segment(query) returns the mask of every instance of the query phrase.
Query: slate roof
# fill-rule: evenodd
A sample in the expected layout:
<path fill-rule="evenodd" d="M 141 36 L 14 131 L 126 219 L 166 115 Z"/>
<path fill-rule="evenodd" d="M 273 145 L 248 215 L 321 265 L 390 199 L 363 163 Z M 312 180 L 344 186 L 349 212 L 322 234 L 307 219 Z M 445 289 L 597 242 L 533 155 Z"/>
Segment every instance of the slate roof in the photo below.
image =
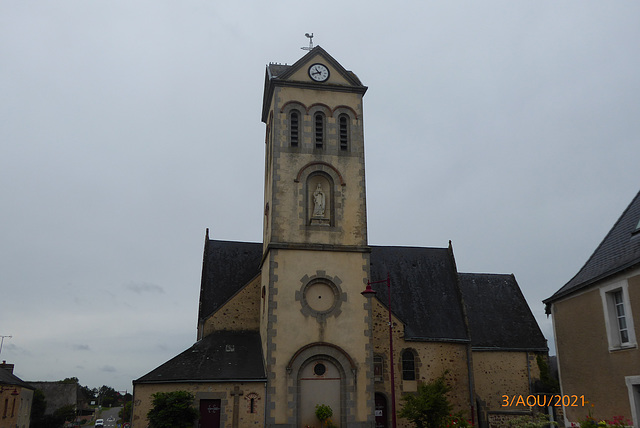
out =
<path fill-rule="evenodd" d="M 589 286 L 605 278 L 636 266 L 640 265 L 640 191 L 635 197 L 591 256 L 577 274 L 551 297 L 543 301 L 547 306 L 547 311 L 549 314 L 551 303 L 578 290 Z"/>
<path fill-rule="evenodd" d="M 198 341 L 190 348 L 133 382 L 134 384 L 147 383 L 204 382 L 245 381 L 266 381 L 264 365 L 262 358 L 261 342 L 259 332 L 233 331 L 219 331 L 211 334 Z"/>
<path fill-rule="evenodd" d="M 391 308 L 393 313 L 405 322 L 405 339 L 414 340 L 428 340 L 469 341 L 457 283 L 456 269 L 452 252 L 446 248 L 394 247 L 383 247 L 371 246 L 371 281 L 385 280 L 388 272 L 391 282 Z M 388 296 L 387 287 L 385 283 L 371 285 L 377 293 L 376 297 L 387 308 Z"/>
<path fill-rule="evenodd" d="M 472 342 L 472 349 L 531 350 L 548 351 L 547 343 L 513 275 L 495 274 L 459 273 L 460 285 L 470 326 Z"/>
<path fill-rule="evenodd" d="M 8 370 L 4 369 L 0 369 L 0 385 L 17 386 L 23 388 L 34 390 L 35 388 L 23 381 Z"/>
<path fill-rule="evenodd" d="M 201 283 L 199 310 L 199 321 L 203 320 L 213 313 L 252 279 L 260 273 L 260 263 L 262 255 L 262 243 L 256 243 L 209 240 L 207 229 L 203 259 L 203 267 Z"/>
<path fill-rule="evenodd" d="M 372 281 L 384 280 L 389 273 L 392 290 L 392 311 L 405 325 L 405 339 L 417 341 L 436 341 L 471 342 L 475 348 L 547 350 L 546 342 L 513 275 L 457 273 L 453 252 L 451 248 L 371 246 L 370 267 Z M 223 241 L 210 241 L 206 238 L 200 306 L 200 320 L 212 314 L 258 274 L 263 244 L 255 243 Z M 372 285 L 380 302 L 387 308 L 387 290 L 385 282 Z M 469 321 L 470 333 L 467 328 L 466 316 Z M 467 314 L 463 309 L 463 300 Z"/>

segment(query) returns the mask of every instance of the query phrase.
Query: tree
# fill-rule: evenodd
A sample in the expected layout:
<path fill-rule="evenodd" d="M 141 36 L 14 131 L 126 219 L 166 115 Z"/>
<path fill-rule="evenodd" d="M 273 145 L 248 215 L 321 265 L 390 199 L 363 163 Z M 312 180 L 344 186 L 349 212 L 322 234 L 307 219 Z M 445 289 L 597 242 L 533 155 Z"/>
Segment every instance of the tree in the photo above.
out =
<path fill-rule="evenodd" d="M 70 422 L 76 420 L 76 405 L 71 404 L 60 407 L 53 412 L 54 419 L 62 421 L 62 426 L 66 422 Z"/>
<path fill-rule="evenodd" d="M 150 428 L 191 428 L 199 415 L 197 410 L 193 407 L 194 395 L 186 391 L 174 391 L 164 393 L 162 392 L 153 394 L 152 409 L 148 412 L 147 416 Z"/>
<path fill-rule="evenodd" d="M 123 423 L 131 421 L 132 409 L 132 403 L 131 399 L 130 399 L 126 401 L 124 405 L 119 412 L 119 417 Z"/>
<path fill-rule="evenodd" d="M 103 406 L 111 407 L 115 404 L 117 404 L 120 397 L 119 393 L 115 391 L 115 389 L 109 386 L 103 385 L 98 391 L 99 402 Z"/>
<path fill-rule="evenodd" d="M 46 409 L 47 403 L 43 391 L 39 389 L 36 389 L 33 394 L 31 411 L 30 420 L 32 421 L 40 419 L 44 416 Z"/>
<path fill-rule="evenodd" d="M 404 405 L 398 416 L 408 419 L 419 428 L 437 428 L 445 426 L 450 414 L 452 408 L 445 394 L 451 389 L 446 385 L 445 380 L 446 371 L 439 377 L 431 382 L 418 385 L 418 393 L 414 395 L 408 395 L 403 397 Z"/>

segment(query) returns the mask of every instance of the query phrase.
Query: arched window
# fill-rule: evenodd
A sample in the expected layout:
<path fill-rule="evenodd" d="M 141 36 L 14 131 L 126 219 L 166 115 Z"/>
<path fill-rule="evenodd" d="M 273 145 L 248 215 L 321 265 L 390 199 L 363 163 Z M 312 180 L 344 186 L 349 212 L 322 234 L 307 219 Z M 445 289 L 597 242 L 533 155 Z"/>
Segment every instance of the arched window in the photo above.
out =
<path fill-rule="evenodd" d="M 349 117 L 345 114 L 339 115 L 339 132 L 340 150 L 344 151 L 348 151 L 349 135 Z"/>
<path fill-rule="evenodd" d="M 411 350 L 404 350 L 401 355 L 402 359 L 402 379 L 411 381 L 416 380 L 415 363 L 415 356 Z"/>
<path fill-rule="evenodd" d="M 319 149 L 323 148 L 324 138 L 324 117 L 322 113 L 316 113 L 314 116 L 315 141 L 315 147 Z"/>
<path fill-rule="evenodd" d="M 299 143 L 299 129 L 300 115 L 297 110 L 292 110 L 289 115 L 290 140 L 291 147 L 298 147 Z"/>

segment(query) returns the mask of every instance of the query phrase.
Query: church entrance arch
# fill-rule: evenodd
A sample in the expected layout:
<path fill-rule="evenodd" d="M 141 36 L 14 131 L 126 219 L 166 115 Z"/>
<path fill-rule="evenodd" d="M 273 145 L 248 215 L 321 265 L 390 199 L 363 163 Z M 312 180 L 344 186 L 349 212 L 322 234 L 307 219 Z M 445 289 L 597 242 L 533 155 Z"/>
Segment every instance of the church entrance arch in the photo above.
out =
<path fill-rule="evenodd" d="M 297 351 L 287 366 L 290 385 L 289 402 L 295 404 L 295 421 L 294 426 L 299 427 L 320 425 L 315 415 L 315 406 L 319 404 L 329 405 L 333 412 L 332 422 L 336 425 L 344 427 L 349 416 L 354 413 L 355 381 L 357 369 L 351 357 L 338 346 L 323 342 L 317 342 L 306 346 Z"/>

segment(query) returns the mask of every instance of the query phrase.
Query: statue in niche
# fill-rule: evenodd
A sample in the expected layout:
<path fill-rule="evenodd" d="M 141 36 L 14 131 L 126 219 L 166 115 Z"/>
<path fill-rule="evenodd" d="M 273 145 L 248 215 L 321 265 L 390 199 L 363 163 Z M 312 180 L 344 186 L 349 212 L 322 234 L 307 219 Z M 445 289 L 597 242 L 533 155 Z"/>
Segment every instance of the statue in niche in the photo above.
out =
<path fill-rule="evenodd" d="M 313 213 L 313 217 L 324 217 L 325 209 L 325 195 L 323 191 L 320 182 L 313 194 L 314 206 Z"/>

